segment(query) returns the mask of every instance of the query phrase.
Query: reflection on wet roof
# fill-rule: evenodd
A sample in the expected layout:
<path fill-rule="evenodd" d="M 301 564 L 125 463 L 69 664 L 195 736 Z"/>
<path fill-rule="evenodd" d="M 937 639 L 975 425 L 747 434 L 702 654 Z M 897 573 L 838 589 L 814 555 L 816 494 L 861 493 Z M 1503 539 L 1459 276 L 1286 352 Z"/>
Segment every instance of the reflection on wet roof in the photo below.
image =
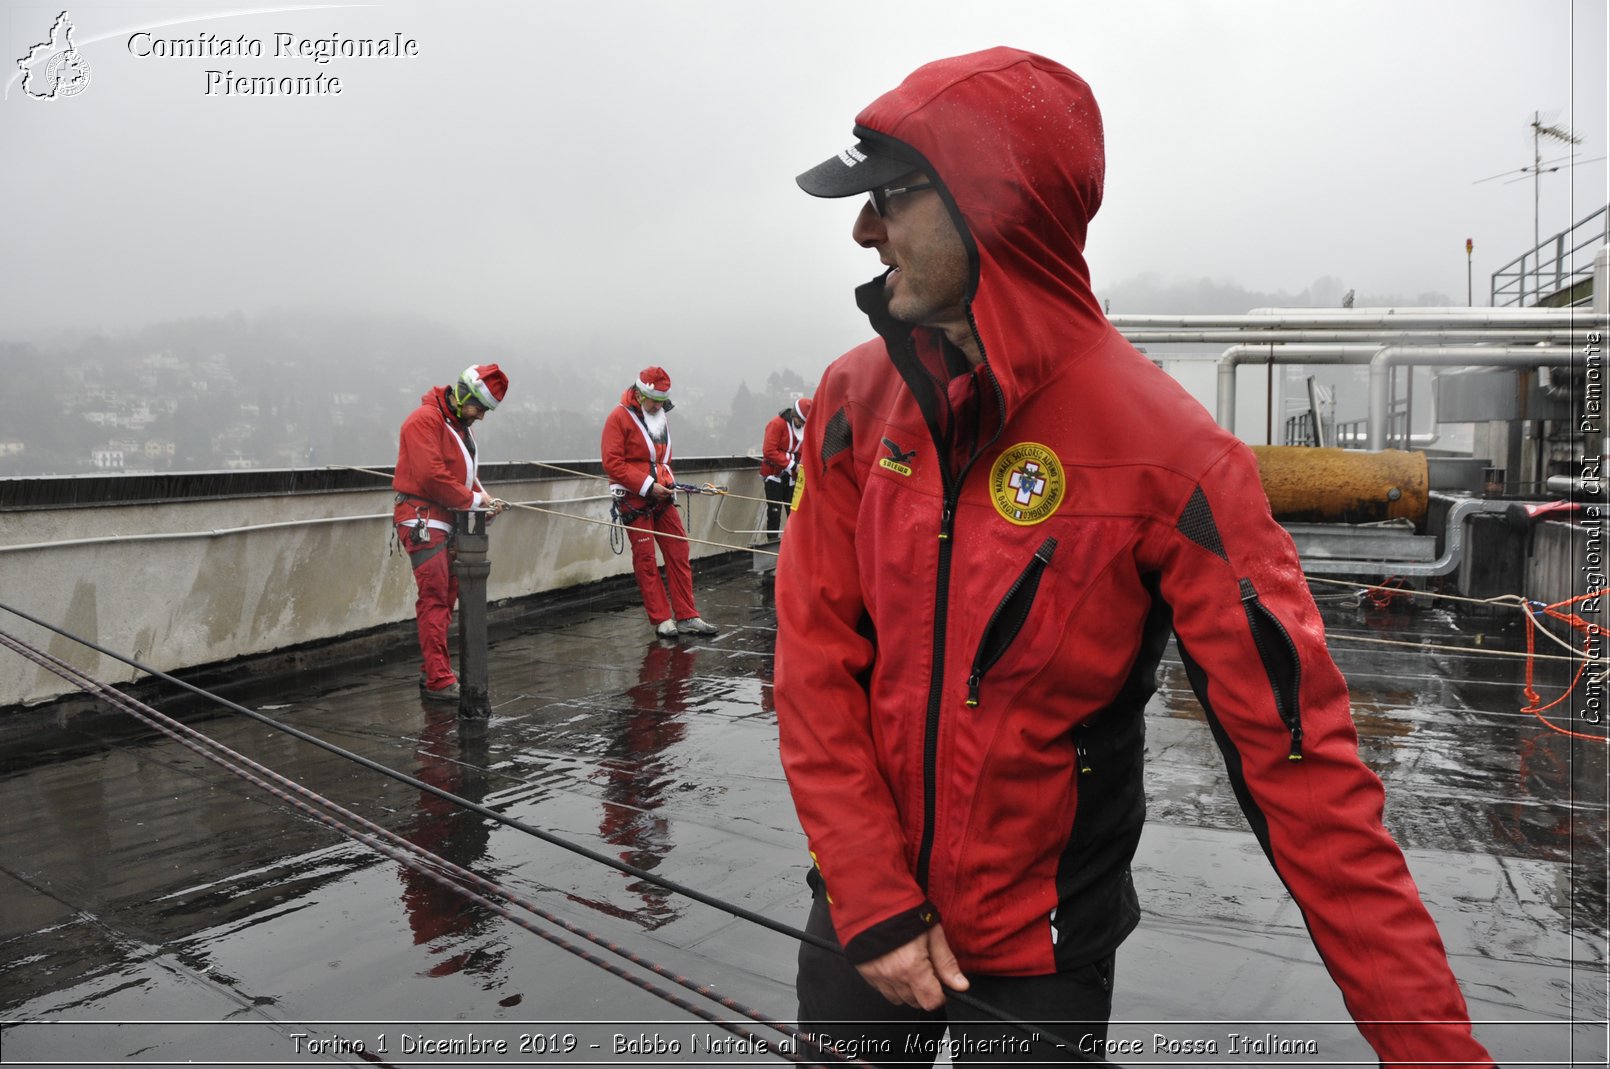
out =
<path fill-rule="evenodd" d="M 365 1042 L 369 1061 L 438 1039 L 504 1040 L 510 1063 L 756 1061 L 694 1049 L 714 1028 L 301 814 L 164 738 L 125 735 L 88 748 L 72 728 L 37 733 L 39 752 L 0 775 L 0 1015 L 7 1061 L 353 1060 L 339 1043 Z M 668 644 L 653 640 L 632 594 L 558 614 L 496 637 L 490 654 L 494 715 L 483 725 L 461 726 L 454 712 L 418 700 L 416 662 L 405 654 L 349 669 L 316 671 L 255 708 L 346 749 L 590 849 L 792 926 L 805 921 L 807 857 L 778 761 L 770 676 L 774 621 L 766 578 L 719 566 L 700 577 L 700 606 L 725 628 L 716 638 Z M 1524 660 L 1492 655 L 1521 648 L 1518 635 L 1437 609 L 1362 608 L 1340 597 L 1323 603 L 1332 649 L 1350 684 L 1364 756 L 1388 786 L 1387 818 L 1438 921 L 1482 1038 L 1504 1064 L 1588 1064 L 1604 1053 L 1606 750 L 1550 731 L 1521 709 Z M 1145 919 L 1120 954 L 1113 1037 L 1216 1040 L 1219 1062 L 1269 1062 L 1253 1047 L 1236 1055 L 1228 1035 L 1316 1041 L 1279 1059 L 1308 1065 L 1374 1061 L 1309 944 L 1302 919 L 1248 834 L 1201 713 L 1172 650 L 1147 713 L 1148 821 L 1135 871 Z M 189 721 L 225 744 L 581 927 L 780 1019 L 791 1019 L 794 944 L 785 936 L 613 870 L 237 716 Z M 1540 689 L 1565 684 L 1565 668 L 1545 661 Z"/>

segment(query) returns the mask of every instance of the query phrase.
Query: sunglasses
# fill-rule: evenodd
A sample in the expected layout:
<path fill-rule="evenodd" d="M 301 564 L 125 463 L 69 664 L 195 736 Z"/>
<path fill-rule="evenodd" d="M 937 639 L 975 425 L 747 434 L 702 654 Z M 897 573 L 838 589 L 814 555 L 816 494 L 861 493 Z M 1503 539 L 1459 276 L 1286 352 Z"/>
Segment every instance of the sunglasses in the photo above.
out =
<path fill-rule="evenodd" d="M 888 218 L 890 198 L 935 188 L 931 182 L 923 182 L 901 187 L 889 187 L 875 188 L 869 191 L 869 202 L 875 214 L 880 218 Z"/>

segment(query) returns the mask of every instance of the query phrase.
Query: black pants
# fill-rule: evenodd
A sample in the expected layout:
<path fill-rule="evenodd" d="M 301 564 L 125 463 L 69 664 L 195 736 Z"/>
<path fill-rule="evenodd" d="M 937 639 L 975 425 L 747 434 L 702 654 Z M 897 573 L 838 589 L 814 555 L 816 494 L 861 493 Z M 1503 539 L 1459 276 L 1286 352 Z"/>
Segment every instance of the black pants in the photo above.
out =
<path fill-rule="evenodd" d="M 880 1065 L 931 1065 L 941 1048 L 949 1051 L 955 1064 L 998 1065 L 1038 1062 L 1074 1063 L 1084 1060 L 1061 1044 L 1101 1058 L 1110 1018 L 1114 957 L 1063 973 L 1028 977 L 969 975 L 969 996 L 1033 1027 L 1030 1034 L 953 999 L 946 1008 L 930 1012 L 887 1002 L 841 954 L 806 944 L 801 945 L 797 983 L 801 1029 L 830 1039 L 838 1050 Z M 824 896 L 816 895 L 806 931 L 836 941 Z"/>
<path fill-rule="evenodd" d="M 793 492 L 793 484 L 791 480 L 781 479 L 763 479 L 765 497 L 767 501 L 766 512 L 766 529 L 774 535 L 778 533 L 782 516 L 790 512 L 790 504 Z"/>

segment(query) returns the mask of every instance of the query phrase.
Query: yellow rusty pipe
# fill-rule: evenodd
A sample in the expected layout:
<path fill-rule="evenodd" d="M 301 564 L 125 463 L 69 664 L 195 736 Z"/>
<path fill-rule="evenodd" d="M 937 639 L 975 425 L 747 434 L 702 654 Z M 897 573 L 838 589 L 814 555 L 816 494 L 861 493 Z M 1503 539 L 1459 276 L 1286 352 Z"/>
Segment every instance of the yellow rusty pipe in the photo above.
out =
<path fill-rule="evenodd" d="M 1368 451 L 1284 446 L 1254 446 L 1261 479 L 1275 517 L 1281 521 L 1363 523 L 1402 518 L 1411 519 L 1418 529 L 1424 526 L 1429 496 L 1428 464 L 1424 453 L 1398 450 Z"/>

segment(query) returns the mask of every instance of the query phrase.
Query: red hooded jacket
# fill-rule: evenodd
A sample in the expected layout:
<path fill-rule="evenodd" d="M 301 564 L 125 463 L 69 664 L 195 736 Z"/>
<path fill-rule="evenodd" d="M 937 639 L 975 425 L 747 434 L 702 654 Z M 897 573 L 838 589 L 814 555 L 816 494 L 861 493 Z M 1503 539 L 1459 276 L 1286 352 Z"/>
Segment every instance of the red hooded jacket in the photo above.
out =
<path fill-rule="evenodd" d="M 801 457 L 806 487 L 783 542 L 776 583 L 779 628 L 775 680 L 783 763 L 839 935 L 852 961 L 870 961 L 940 921 L 964 971 L 1027 976 L 1073 968 L 1111 953 L 1140 915 L 1129 869 L 1143 821 L 1143 712 L 1171 629 L 1252 830 L 1295 900 L 1357 1023 L 1383 1061 L 1487 1065 L 1437 931 L 1382 820 L 1383 787 L 1360 760 L 1347 696 L 1289 537 L 1271 517 L 1252 453 L 1109 325 L 1092 291 L 1083 255 L 1087 223 L 1102 199 L 1102 120 L 1086 83 L 1054 61 L 999 48 L 926 65 L 857 116 L 856 136 L 904 155 L 932 175 L 968 247 L 973 273 L 968 310 L 985 362 L 974 371 L 938 332 L 892 321 L 879 278 L 856 294 L 881 335 L 837 359 L 820 382 Z"/>
<path fill-rule="evenodd" d="M 423 516 L 430 527 L 451 531 L 453 527 L 452 511 L 464 511 L 474 507 L 478 493 L 485 493 L 477 477 L 476 443 L 470 426 L 460 422 L 449 407 L 445 387 L 435 387 L 421 397 L 421 405 L 404 420 L 399 435 L 399 450 L 392 486 L 406 498 L 395 505 L 394 520 L 397 524 L 411 524 Z"/>

